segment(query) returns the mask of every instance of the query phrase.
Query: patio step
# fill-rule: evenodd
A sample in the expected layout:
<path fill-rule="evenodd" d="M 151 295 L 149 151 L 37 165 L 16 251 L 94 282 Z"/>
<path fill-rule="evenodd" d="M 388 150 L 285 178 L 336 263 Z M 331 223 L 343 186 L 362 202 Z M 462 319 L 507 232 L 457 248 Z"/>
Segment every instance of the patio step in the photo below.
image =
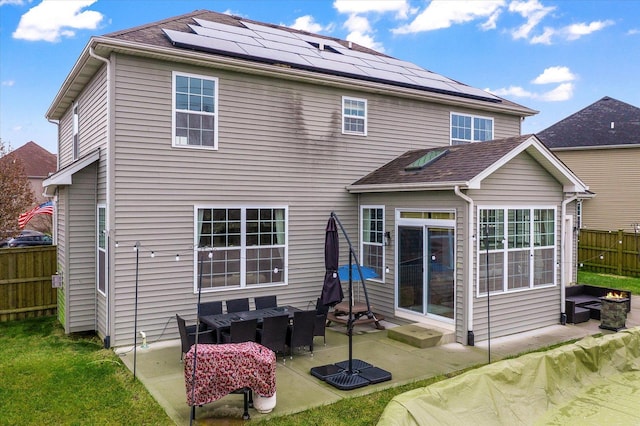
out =
<path fill-rule="evenodd" d="M 449 343 L 456 340 L 455 339 L 454 333 L 446 330 L 440 329 L 430 326 L 426 326 L 419 324 L 410 324 L 391 328 L 388 329 L 387 337 L 394 340 L 419 348 L 426 348 Z"/>

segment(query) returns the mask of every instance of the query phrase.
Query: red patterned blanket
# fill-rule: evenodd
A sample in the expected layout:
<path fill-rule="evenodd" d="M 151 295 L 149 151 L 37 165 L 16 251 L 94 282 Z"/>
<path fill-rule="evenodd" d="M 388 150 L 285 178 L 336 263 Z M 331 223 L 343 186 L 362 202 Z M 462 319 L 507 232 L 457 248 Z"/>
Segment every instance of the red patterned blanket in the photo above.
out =
<path fill-rule="evenodd" d="M 249 387 L 260 396 L 269 397 L 273 396 L 276 390 L 276 360 L 275 353 L 266 347 L 253 342 L 248 342 L 237 344 L 199 344 L 197 348 L 197 358 L 195 380 L 193 376 L 194 356 L 194 345 L 184 357 L 184 371 L 188 406 L 201 405 L 215 401 L 236 390 L 245 387 Z"/>

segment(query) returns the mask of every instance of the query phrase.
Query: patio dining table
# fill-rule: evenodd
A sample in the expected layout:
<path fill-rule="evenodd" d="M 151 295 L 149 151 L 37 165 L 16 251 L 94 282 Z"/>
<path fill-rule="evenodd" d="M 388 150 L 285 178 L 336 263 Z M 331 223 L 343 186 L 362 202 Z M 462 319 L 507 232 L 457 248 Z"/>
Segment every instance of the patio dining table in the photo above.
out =
<path fill-rule="evenodd" d="M 217 334 L 217 341 L 221 343 L 221 332 L 230 329 L 231 322 L 244 320 L 257 319 L 260 324 L 264 318 L 288 314 L 290 320 L 293 320 L 294 312 L 301 311 L 301 309 L 288 305 L 269 308 L 246 311 L 227 313 L 212 315 L 203 315 L 199 317 L 200 322 L 205 324 Z"/>

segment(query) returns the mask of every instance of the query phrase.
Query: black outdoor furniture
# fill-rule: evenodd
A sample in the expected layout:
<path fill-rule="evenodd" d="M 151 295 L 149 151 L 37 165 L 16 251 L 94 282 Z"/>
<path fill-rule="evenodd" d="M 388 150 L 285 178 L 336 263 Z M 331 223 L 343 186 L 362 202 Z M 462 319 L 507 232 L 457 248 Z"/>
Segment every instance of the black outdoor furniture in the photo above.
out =
<path fill-rule="evenodd" d="M 249 298 L 241 298 L 237 299 L 226 300 L 226 305 L 227 313 L 241 312 L 245 311 L 249 311 Z"/>
<path fill-rule="evenodd" d="M 218 337 L 218 342 L 222 342 L 222 332 L 228 332 L 232 321 L 236 321 L 256 318 L 259 324 L 261 324 L 264 318 L 286 314 L 287 314 L 291 322 L 293 318 L 294 312 L 301 310 L 292 306 L 279 306 L 279 307 L 257 310 L 227 313 L 215 315 L 200 315 L 199 319 L 202 323 L 206 324 L 209 329 L 214 330 L 214 332 Z"/>
<path fill-rule="evenodd" d="M 198 343 L 207 344 L 216 343 L 215 336 L 211 330 L 204 330 L 200 329 L 199 325 L 193 325 L 187 326 L 185 320 L 178 314 L 176 314 L 176 318 L 179 330 L 181 341 L 181 355 L 180 360 L 182 361 L 184 356 L 195 343 L 196 338 L 196 334 L 198 331 Z"/>
<path fill-rule="evenodd" d="M 327 315 L 329 310 L 328 306 L 322 304 L 321 300 L 319 297 L 316 302 L 316 314 L 314 326 L 314 337 L 323 337 L 324 343 L 326 346 L 326 331 Z"/>
<path fill-rule="evenodd" d="M 199 311 L 199 315 L 214 315 L 223 313 L 223 306 L 222 301 L 213 301 L 211 302 L 204 302 L 200 304 Z"/>
<path fill-rule="evenodd" d="M 289 328 L 287 335 L 287 344 L 289 347 L 291 360 L 293 358 L 294 347 L 295 348 L 308 346 L 312 356 L 313 356 L 313 350 L 314 330 L 316 315 L 316 310 L 309 310 L 307 311 L 302 311 L 294 312 L 293 323 Z"/>
<path fill-rule="evenodd" d="M 254 342 L 256 341 L 257 323 L 257 318 L 252 318 L 254 319 L 240 320 L 231 322 L 229 332 L 223 332 L 222 335 L 224 343 L 233 343 Z"/>
<path fill-rule="evenodd" d="M 631 293 L 624 290 L 594 286 L 584 284 L 582 285 L 576 285 L 565 287 L 565 305 L 566 321 L 569 323 L 576 323 L 585 322 L 591 319 L 600 320 L 601 302 L 600 297 L 605 297 L 608 293 L 625 294 L 630 299 L 626 302 L 626 312 L 630 312 L 630 301 Z"/>
<path fill-rule="evenodd" d="M 262 309 L 273 308 L 277 307 L 277 296 L 275 295 L 269 295 L 265 296 L 259 296 L 254 298 L 255 308 L 256 309 Z"/>
<path fill-rule="evenodd" d="M 286 314 L 264 318 L 261 329 L 258 329 L 257 336 L 257 342 L 277 353 L 284 353 L 286 348 L 286 340 L 289 324 L 289 316 Z"/>

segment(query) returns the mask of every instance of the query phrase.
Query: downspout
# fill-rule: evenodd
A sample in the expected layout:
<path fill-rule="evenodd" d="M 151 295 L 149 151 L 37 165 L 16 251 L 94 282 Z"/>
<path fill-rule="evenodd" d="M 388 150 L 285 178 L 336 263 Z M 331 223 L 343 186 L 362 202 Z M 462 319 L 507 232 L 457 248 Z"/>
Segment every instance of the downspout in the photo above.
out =
<path fill-rule="evenodd" d="M 469 287 L 468 294 L 467 319 L 467 344 L 474 347 L 473 316 L 473 307 L 474 293 L 473 289 L 474 281 L 474 270 L 473 265 L 475 241 L 475 237 L 473 233 L 474 225 L 474 213 L 475 207 L 473 199 L 460 191 L 460 188 L 457 184 L 454 188 L 454 193 L 468 203 L 468 211 L 467 215 L 468 221 L 467 229 L 468 245 L 468 283 Z"/>
<path fill-rule="evenodd" d="M 105 324 L 104 348 L 110 348 L 111 316 L 111 299 L 113 296 L 110 290 L 111 274 L 111 266 L 112 242 L 110 203 L 111 191 L 110 170 L 111 156 L 110 158 L 111 112 L 111 63 L 108 59 L 96 54 L 92 46 L 89 49 L 89 56 L 106 64 L 106 68 L 107 72 L 106 77 L 106 102 L 107 120 L 105 133 L 106 137 L 106 141 L 104 150 L 106 157 L 105 173 L 106 183 L 105 206 L 106 255 L 105 266 L 105 282 L 106 304 L 105 309 L 106 313 Z"/>
<path fill-rule="evenodd" d="M 561 279 L 561 304 L 560 308 L 561 308 L 560 322 L 562 325 L 566 325 L 567 318 L 565 310 L 566 291 L 565 274 L 565 241 L 566 233 L 565 224 L 566 206 L 571 202 L 575 201 L 578 197 L 577 192 L 576 194 L 562 202 L 561 209 L 561 261 L 560 269 Z"/>
<path fill-rule="evenodd" d="M 60 152 L 59 145 L 59 124 L 60 124 L 59 120 L 53 120 L 47 117 L 47 121 L 52 124 L 56 125 L 58 128 L 57 132 L 58 134 L 58 153 L 56 154 L 57 160 L 57 166 L 56 171 L 60 169 L 60 159 L 59 150 Z"/>

